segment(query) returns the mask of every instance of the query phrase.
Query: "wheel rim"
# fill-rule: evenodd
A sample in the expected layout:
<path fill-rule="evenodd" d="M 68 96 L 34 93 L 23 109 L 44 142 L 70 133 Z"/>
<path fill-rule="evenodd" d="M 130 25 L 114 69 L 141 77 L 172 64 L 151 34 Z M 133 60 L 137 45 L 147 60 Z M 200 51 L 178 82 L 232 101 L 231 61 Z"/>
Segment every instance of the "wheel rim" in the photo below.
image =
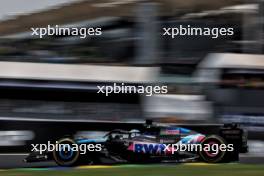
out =
<path fill-rule="evenodd" d="M 219 154 L 219 150 L 215 152 L 209 151 L 204 151 L 205 153 L 208 157 L 213 157 L 211 158 L 215 157 Z M 212 141 L 208 143 L 211 149 L 211 146 L 215 145 L 213 144 L 218 144 L 216 142 Z"/>
<path fill-rule="evenodd" d="M 225 142 L 221 137 L 215 136 L 210 136 L 212 137 L 205 138 L 202 142 L 202 151 L 200 151 L 200 155 L 202 159 L 206 162 L 211 162 L 213 163 L 220 162 L 223 158 L 226 152 L 225 151 L 221 151 L 219 146 L 222 144 L 225 144 Z M 217 151 L 212 151 L 212 145 L 214 145 L 217 144 L 218 146 L 218 147 Z M 205 148 L 205 144 L 208 144 L 210 151 L 206 151 Z"/>
<path fill-rule="evenodd" d="M 57 143 L 62 146 L 59 147 L 59 151 L 54 151 L 53 154 L 54 159 L 57 164 L 63 166 L 70 166 L 75 164 L 79 157 L 79 151 L 75 151 L 74 152 L 72 144 L 76 144 L 72 139 L 68 138 L 57 141 L 59 142 Z"/>

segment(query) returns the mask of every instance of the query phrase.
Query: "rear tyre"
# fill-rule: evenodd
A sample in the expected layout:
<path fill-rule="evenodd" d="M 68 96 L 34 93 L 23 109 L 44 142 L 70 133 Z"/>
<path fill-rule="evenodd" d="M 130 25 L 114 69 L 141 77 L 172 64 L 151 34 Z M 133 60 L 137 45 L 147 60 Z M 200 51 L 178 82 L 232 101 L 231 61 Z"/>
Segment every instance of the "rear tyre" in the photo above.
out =
<path fill-rule="evenodd" d="M 75 142 L 75 141 L 70 138 L 64 138 L 60 140 L 59 140 L 57 144 L 58 144 L 58 150 L 54 150 L 53 152 L 53 156 L 54 160 L 58 165 L 63 166 L 73 166 L 77 164 L 79 159 L 80 154 L 78 149 L 78 145 Z"/>
<path fill-rule="evenodd" d="M 222 137 L 214 135 L 212 135 L 207 137 L 201 142 L 202 146 L 202 149 L 199 153 L 201 160 L 208 163 L 216 163 L 223 162 L 224 160 L 225 154 L 226 156 L 226 151 L 222 150 L 220 150 L 220 145 L 222 145 L 222 144 L 226 145 L 226 142 Z"/>

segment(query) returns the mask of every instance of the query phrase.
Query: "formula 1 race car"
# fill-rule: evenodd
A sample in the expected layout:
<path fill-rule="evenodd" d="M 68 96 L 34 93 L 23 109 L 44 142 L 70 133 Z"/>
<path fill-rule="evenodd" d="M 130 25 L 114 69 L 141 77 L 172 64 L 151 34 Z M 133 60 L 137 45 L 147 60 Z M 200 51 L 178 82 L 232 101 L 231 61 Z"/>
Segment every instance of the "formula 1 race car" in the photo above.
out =
<path fill-rule="evenodd" d="M 110 161 L 113 163 L 143 163 L 166 162 L 190 162 L 199 161 L 211 163 L 239 161 L 239 153 L 243 153 L 247 152 L 247 133 L 236 125 L 234 124 L 220 126 L 219 134 L 207 135 L 185 128 L 172 125 L 155 125 L 149 122 L 145 125 L 144 130 L 134 130 L 126 131 L 117 129 L 109 132 L 101 138 L 92 139 L 86 138 L 79 138 L 65 137 L 56 142 L 56 145 L 68 146 L 66 147 L 58 147 L 52 151 L 45 151 L 43 152 L 35 151 L 29 154 L 25 160 L 27 162 L 35 162 L 53 160 L 60 166 L 70 166 L 82 164 L 93 164 L 106 163 Z M 82 145 L 87 152 L 80 150 Z"/>

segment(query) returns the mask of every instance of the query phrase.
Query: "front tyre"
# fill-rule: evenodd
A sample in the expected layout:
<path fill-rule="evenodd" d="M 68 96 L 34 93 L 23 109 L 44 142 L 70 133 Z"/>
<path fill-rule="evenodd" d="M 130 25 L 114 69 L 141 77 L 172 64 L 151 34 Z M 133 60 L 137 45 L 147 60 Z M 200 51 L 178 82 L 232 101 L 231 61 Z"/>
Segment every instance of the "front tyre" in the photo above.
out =
<path fill-rule="evenodd" d="M 75 141 L 70 138 L 64 138 L 60 140 L 59 140 L 57 144 L 57 149 L 53 151 L 53 156 L 54 160 L 58 165 L 63 166 L 71 166 L 76 165 L 79 159 L 79 155 L 80 155 L 78 148 L 78 146 Z"/>
<path fill-rule="evenodd" d="M 199 155 L 202 160 L 203 161 L 209 163 L 216 163 L 223 162 L 224 158 L 225 154 L 226 156 L 226 151 L 224 150 L 220 150 L 220 145 L 226 145 L 226 144 L 225 140 L 221 137 L 216 135 L 212 135 L 207 137 L 201 142 L 202 148 L 202 149 L 203 150 L 199 151 Z"/>

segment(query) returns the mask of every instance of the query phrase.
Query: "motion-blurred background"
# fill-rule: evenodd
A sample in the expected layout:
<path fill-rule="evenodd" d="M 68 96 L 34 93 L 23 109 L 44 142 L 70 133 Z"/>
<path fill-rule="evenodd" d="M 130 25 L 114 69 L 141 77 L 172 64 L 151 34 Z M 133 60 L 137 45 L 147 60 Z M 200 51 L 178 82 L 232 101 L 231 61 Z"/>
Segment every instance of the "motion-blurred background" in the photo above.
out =
<path fill-rule="evenodd" d="M 23 146 L 34 139 L 47 137 L 52 134 L 62 134 L 90 130 L 111 129 L 106 124 L 103 128 L 99 123 L 128 122 L 132 124 L 129 128 L 148 119 L 154 119 L 160 122 L 186 124 L 195 126 L 201 124 L 238 123 L 248 130 L 250 155 L 257 156 L 264 155 L 264 12 L 264 0 L 258 0 L 120 0 L 44 0 L 40 1 L 28 0 L 0 0 L 0 145 L 3 152 L 10 151 L 17 152 L 17 148 L 11 147 Z M 106 97 L 97 93 L 97 85 L 108 85 L 115 82 L 131 84 L 158 85 L 168 85 L 168 94 L 148 97 L 143 95 L 127 94 L 123 95 L 117 94 Z M 185 36 L 173 39 L 162 35 L 164 27 L 176 27 L 181 24 L 190 25 L 201 27 L 233 27 L 235 32 L 233 36 L 221 37 L 214 39 L 206 36 L 192 37 Z M 78 36 L 51 36 L 40 39 L 31 35 L 30 27 L 47 27 L 47 25 L 58 25 L 66 27 L 101 27 L 103 32 L 101 36 L 92 36 L 82 39 Z"/>

